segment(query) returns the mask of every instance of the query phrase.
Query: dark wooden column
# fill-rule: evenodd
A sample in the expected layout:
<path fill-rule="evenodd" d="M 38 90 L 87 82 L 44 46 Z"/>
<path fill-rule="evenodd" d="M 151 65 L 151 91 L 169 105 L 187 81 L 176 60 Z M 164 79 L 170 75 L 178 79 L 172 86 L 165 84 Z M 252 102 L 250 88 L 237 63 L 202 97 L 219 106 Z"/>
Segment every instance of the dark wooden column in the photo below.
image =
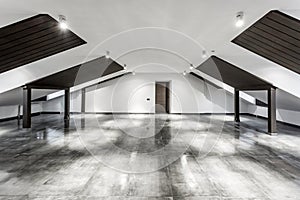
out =
<path fill-rule="evenodd" d="M 84 113 L 85 113 L 85 109 L 86 95 L 86 90 L 84 87 L 81 91 L 81 112 Z"/>
<path fill-rule="evenodd" d="M 23 128 L 31 128 L 31 88 L 27 86 L 26 85 L 23 89 Z"/>
<path fill-rule="evenodd" d="M 69 89 L 65 89 L 64 107 L 64 116 L 65 128 L 69 128 L 70 114 L 70 89 L 68 88 Z"/>
<path fill-rule="evenodd" d="M 277 130 L 276 119 L 276 90 L 275 88 L 272 88 L 268 89 L 268 130 L 269 134 L 274 135 L 276 135 Z"/>
<path fill-rule="evenodd" d="M 21 105 L 18 105 L 18 111 L 17 120 L 17 124 L 20 125 L 21 123 Z"/>
<path fill-rule="evenodd" d="M 234 118 L 235 122 L 240 122 L 240 101 L 239 94 L 239 90 L 235 89 L 234 92 Z"/>

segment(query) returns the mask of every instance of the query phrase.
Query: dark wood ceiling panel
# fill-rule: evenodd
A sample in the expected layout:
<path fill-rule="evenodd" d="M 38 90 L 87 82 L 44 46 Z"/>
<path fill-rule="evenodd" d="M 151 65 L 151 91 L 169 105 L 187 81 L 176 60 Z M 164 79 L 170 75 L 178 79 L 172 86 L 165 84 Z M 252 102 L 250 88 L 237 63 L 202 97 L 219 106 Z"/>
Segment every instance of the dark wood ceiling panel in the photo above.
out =
<path fill-rule="evenodd" d="M 295 30 L 300 31 L 300 28 L 297 20 L 294 20 L 296 19 L 288 15 L 278 12 L 273 12 L 273 17 L 272 15 L 273 20 L 275 20 L 277 22 L 286 25 L 284 24 L 289 24 L 289 27 Z"/>
<path fill-rule="evenodd" d="M 214 56 L 212 56 L 199 66 L 196 69 L 206 74 L 235 88 L 241 90 L 264 90 L 273 87 L 272 84 L 271 84 L 248 72 L 243 70 L 232 64 L 218 57 Z"/>
<path fill-rule="evenodd" d="M 290 65 L 295 66 L 299 65 L 299 60 L 295 57 L 294 57 L 287 53 L 282 52 L 284 51 L 278 50 L 276 49 L 271 46 L 265 45 L 264 44 L 259 42 L 256 40 L 248 38 L 240 38 L 236 41 L 238 41 L 246 46 L 246 45 L 255 49 L 259 52 L 271 56 L 269 57 L 274 57 L 274 59 L 278 59 L 279 56 L 285 59 L 282 60 L 287 63 L 290 63 Z"/>
<path fill-rule="evenodd" d="M 259 45 L 270 51 L 272 51 L 274 48 L 275 53 L 283 54 L 284 56 L 293 60 L 296 62 L 298 62 L 297 58 L 298 56 L 297 49 L 292 47 L 292 49 L 291 50 L 291 45 L 287 44 L 281 44 L 270 40 L 263 37 L 256 37 L 255 35 L 251 35 L 251 32 L 250 34 L 246 34 L 246 35 L 241 37 L 241 39 L 243 39 L 253 43 L 257 45 Z M 282 46 L 285 45 L 287 46 Z"/>
<path fill-rule="evenodd" d="M 27 44 L 26 43 L 30 44 L 30 42 L 34 42 L 39 39 L 42 39 L 47 40 L 47 38 L 50 38 L 55 37 L 57 36 L 52 34 L 57 31 L 57 27 L 55 25 L 54 27 L 38 32 L 29 36 L 25 38 L 21 38 L 13 40 L 3 44 L 0 46 L 0 50 L 2 50 L 16 46 L 22 45 L 23 43 Z M 68 35 L 69 33 L 70 32 L 66 33 L 64 33 Z M 64 34 L 62 31 L 61 34 Z"/>
<path fill-rule="evenodd" d="M 42 42 L 39 43 L 35 45 L 31 45 L 29 48 L 28 46 L 20 49 L 21 48 L 17 48 L 15 49 L 17 50 L 6 53 L 3 51 L 0 56 L 0 62 L 4 63 L 8 63 L 13 61 L 22 59 L 25 57 L 29 56 L 49 50 L 56 47 L 65 46 L 71 43 L 71 44 L 76 43 L 77 38 L 72 36 L 71 37 L 60 39 L 61 38 L 56 38 L 53 40 L 49 40 Z M 62 40 L 64 43 L 59 44 Z M 49 41 L 54 41 L 50 43 L 49 42 Z"/>
<path fill-rule="evenodd" d="M 196 77 L 201 80 L 205 83 L 207 83 L 218 89 L 223 89 L 221 87 L 205 79 L 201 76 L 193 72 L 188 73 L 192 75 L 195 77 Z"/>
<path fill-rule="evenodd" d="M 253 26 L 253 31 L 255 31 L 255 28 L 259 29 L 267 33 L 265 35 L 267 38 L 270 35 L 272 35 L 278 38 L 291 43 L 294 44 L 299 47 L 300 41 L 284 33 L 278 31 L 272 28 L 273 27 L 266 26 L 263 24 L 255 24 L 257 25 Z"/>
<path fill-rule="evenodd" d="M 294 45 L 283 40 L 278 39 L 278 38 L 271 35 L 269 35 L 269 38 L 267 38 L 262 34 L 261 34 L 259 30 L 255 33 L 250 31 L 244 34 L 250 38 L 255 39 L 256 39 L 262 43 L 266 43 L 269 46 L 273 46 L 278 50 L 285 50 L 287 51 L 283 53 L 289 53 L 295 56 L 300 53 L 300 48 Z M 272 42 L 270 41 L 271 39 L 272 41 Z"/>
<path fill-rule="evenodd" d="M 286 60 L 280 59 L 276 56 L 272 55 L 268 52 L 262 52 L 262 49 L 253 47 L 254 45 L 245 44 L 244 42 L 240 41 L 239 40 L 239 45 L 245 48 L 246 48 L 251 51 L 256 53 L 263 57 L 276 63 L 283 66 L 289 66 L 289 69 L 292 70 L 293 70 L 293 67 L 295 71 L 297 68 L 297 66 L 293 66 L 295 65 Z"/>
<path fill-rule="evenodd" d="M 295 72 L 300 73 L 300 20 L 294 18 L 279 11 L 275 10 L 276 11 L 271 11 L 264 16 L 238 36 L 232 40 L 232 42 L 241 46 L 253 52 L 286 68 Z"/>
<path fill-rule="evenodd" d="M 274 29 L 277 31 L 281 32 L 290 36 L 296 39 L 299 38 L 300 38 L 300 33 L 297 31 L 293 29 L 288 26 L 282 24 L 271 19 L 267 17 L 268 18 L 265 18 L 261 19 L 261 23 Z"/>
<path fill-rule="evenodd" d="M 41 52 L 39 52 L 35 54 L 33 54 L 20 60 L 19 60 L 5 64 L 0 64 L 1 67 L 3 67 L 3 70 L 7 71 L 12 69 L 17 68 L 14 66 L 21 66 L 32 62 L 32 60 L 39 60 L 44 58 L 55 54 L 69 49 L 75 46 L 73 45 L 76 45 L 77 46 L 81 44 L 79 43 L 71 43 L 73 44 L 68 44 L 58 45 L 57 47 Z"/>
<path fill-rule="evenodd" d="M 63 40 L 67 40 L 72 39 L 76 40 L 77 38 L 76 36 L 69 33 L 64 34 L 58 35 L 51 34 L 44 36 L 46 37 L 35 38 L 30 40 L 26 42 L 23 42 L 13 46 L 9 47 L 4 50 L 4 48 L 0 53 L 0 58 L 3 56 L 8 55 L 12 55 L 13 57 L 12 53 L 14 53 L 29 50 L 32 48 L 38 48 L 46 46 L 50 44 L 54 44 L 58 42 L 63 42 Z M 11 43 L 10 43 L 8 44 L 13 44 Z"/>
<path fill-rule="evenodd" d="M 0 73 L 16 68 L 21 66 L 53 55 L 70 49 L 82 45 L 86 43 L 86 42 L 70 30 L 63 30 L 59 27 L 59 23 L 55 19 L 50 16 L 46 14 L 40 14 L 29 18 L 7 26 L 0 28 Z"/>
<path fill-rule="evenodd" d="M 27 29 L 40 24 L 45 23 L 52 20 L 51 18 L 47 18 L 43 17 L 46 15 L 42 14 L 38 14 L 40 15 L 33 16 L 29 18 L 23 20 L 15 23 L 11 25 L 9 25 L 5 27 L 0 29 L 0 36 L 3 37 L 10 35 L 12 33 L 16 33 L 25 29 Z"/>
<path fill-rule="evenodd" d="M 29 57 L 30 56 L 32 57 L 37 54 L 41 54 L 52 51 L 53 50 L 63 48 L 66 46 L 78 43 L 80 43 L 76 41 L 76 38 L 67 38 L 63 39 L 64 43 L 59 44 L 55 42 L 49 44 L 48 41 L 34 45 L 30 47 L 24 48 L 18 51 L 12 52 L 8 54 L 4 55 L 0 57 L 0 63 L 2 63 L 4 64 L 12 62 L 16 60 L 22 60 Z"/>
<path fill-rule="evenodd" d="M 33 88 L 50 89 L 60 89 L 69 88 L 98 78 L 103 77 L 116 72 L 123 70 L 123 67 L 116 62 L 111 59 L 107 59 L 104 56 L 93 60 L 70 68 L 48 76 L 28 84 L 26 85 Z"/>

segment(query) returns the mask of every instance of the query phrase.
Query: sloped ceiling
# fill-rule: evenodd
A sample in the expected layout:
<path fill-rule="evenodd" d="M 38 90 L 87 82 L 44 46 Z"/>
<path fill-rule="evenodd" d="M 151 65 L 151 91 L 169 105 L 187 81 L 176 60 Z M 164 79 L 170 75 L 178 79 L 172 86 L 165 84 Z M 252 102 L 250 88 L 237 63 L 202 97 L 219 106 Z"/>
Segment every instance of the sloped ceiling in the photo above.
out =
<path fill-rule="evenodd" d="M 250 73 L 243 70 L 236 66 L 235 66 L 220 58 L 215 56 L 211 56 L 211 57 L 206 60 L 206 61 L 196 68 L 198 70 L 212 77 L 229 85 L 234 88 L 241 90 L 265 90 L 270 88 L 274 86 L 271 84 L 257 77 Z"/>
<path fill-rule="evenodd" d="M 179 71 L 189 70 L 189 62 L 197 66 L 206 60 L 200 56 L 204 48 L 211 55 L 211 50 L 215 50 L 216 55 L 241 68 L 271 83 L 275 86 L 300 98 L 300 87 L 293 87 L 299 83 L 300 79 L 299 75 L 232 43 L 230 41 L 271 10 L 277 9 L 298 19 L 300 18 L 300 0 L 274 0 L 270 1 L 252 0 L 229 0 L 225 1 L 215 0 L 189 0 L 185 1 L 177 0 L 172 1 L 168 0 L 133 0 L 129 1 L 119 0 L 90 0 L 86 1 L 78 0 L 29 0 L 25 1 L 13 0 L 0 0 L 1 6 L 0 11 L 0 26 L 2 27 L 36 14 L 45 13 L 57 18 L 60 13 L 66 16 L 71 30 L 82 37 L 88 44 L 59 54 L 28 65 L 0 74 L 0 93 L 4 92 L 62 70 L 99 57 L 109 50 L 112 57 L 121 64 L 128 63 L 128 68 L 137 70 L 136 66 L 141 64 L 139 57 L 143 53 L 130 53 L 145 48 L 159 49 L 160 52 L 169 52 L 185 59 L 179 64 L 169 61 L 173 56 L 161 56 L 165 64 Z M 241 28 L 235 27 L 235 16 L 238 11 L 245 11 L 245 25 Z M 152 69 L 151 65 L 147 65 L 150 73 Z M 158 65 L 153 70 L 158 70 Z"/>
<path fill-rule="evenodd" d="M 276 11 L 271 11 L 242 33 L 233 40 L 232 42 L 251 51 L 284 67 L 297 73 L 300 73 L 300 20 L 292 17 L 279 11 L 275 10 Z"/>
<path fill-rule="evenodd" d="M 81 63 L 85 59 L 90 60 L 104 54 L 106 50 L 110 50 L 112 57 L 116 58 L 135 47 L 141 47 L 150 46 L 166 48 L 176 52 L 185 57 L 196 66 L 202 62 L 201 55 L 201 48 L 191 47 L 190 43 L 197 43 L 209 51 L 215 49 L 218 56 L 224 57 L 238 65 L 248 59 L 242 57 L 251 57 L 252 63 L 246 62 L 245 69 L 252 70 L 253 63 L 263 66 L 274 66 L 267 61 L 246 51 L 240 51 L 240 47 L 229 42 L 236 36 L 266 13 L 273 9 L 285 10 L 295 16 L 300 14 L 294 9 L 300 9 L 300 2 L 296 0 L 275 0 L 271 1 L 251 0 L 227 0 L 225 4 L 217 0 L 190 0 L 186 1 L 176 0 L 172 1 L 166 0 L 135 0 L 129 1 L 117 0 L 113 1 L 107 0 L 90 0 L 86 1 L 76 0 L 54 0 L 50 1 L 42 0 L 29 0 L 25 1 L 11 0 L 1 0 L 0 25 L 1 27 L 31 16 L 41 13 L 46 13 L 54 17 L 62 14 L 66 16 L 71 29 L 89 43 L 81 47 L 23 67 L 10 73 L 1 74 L 0 78 L 6 82 L 5 86 L 0 85 L 0 93 L 44 76 Z M 245 26 L 239 29 L 235 27 L 234 22 L 236 13 L 241 10 L 245 12 Z M 135 28 L 140 30 L 146 27 L 157 27 L 162 31 L 156 35 L 147 30 L 143 33 L 136 33 Z M 186 40 L 176 39 L 178 34 L 171 34 L 163 29 L 172 30 L 186 36 Z M 130 36 L 125 38 L 119 37 L 110 38 L 125 31 Z M 13 73 L 17 80 L 13 82 L 9 81 L 11 76 L 5 76 Z M 263 77 L 266 74 L 256 69 L 254 72 Z M 131 62 L 124 57 L 123 62 Z M 189 37 L 193 42 L 186 43 Z"/>
<path fill-rule="evenodd" d="M 67 50 L 86 43 L 86 42 L 79 37 L 70 30 L 61 30 L 58 23 L 55 19 L 50 16 L 46 14 L 39 14 L 1 28 L 0 29 L 0 73 L 16 68 L 21 66 L 44 58 Z"/>
<path fill-rule="evenodd" d="M 49 76 L 40 79 L 27 84 L 30 87 L 34 88 L 55 89 L 63 89 L 73 87 L 77 85 L 91 81 L 123 70 L 123 67 L 111 59 L 107 58 L 103 56 L 94 60 L 72 67 L 67 69 L 53 74 Z"/>

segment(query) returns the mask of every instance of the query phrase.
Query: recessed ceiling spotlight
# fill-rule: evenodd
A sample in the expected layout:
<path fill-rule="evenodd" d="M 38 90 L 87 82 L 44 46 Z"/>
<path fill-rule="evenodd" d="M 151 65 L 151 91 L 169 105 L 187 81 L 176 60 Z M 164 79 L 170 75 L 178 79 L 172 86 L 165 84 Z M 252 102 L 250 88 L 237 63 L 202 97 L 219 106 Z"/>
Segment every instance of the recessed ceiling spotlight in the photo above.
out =
<path fill-rule="evenodd" d="M 127 66 L 128 65 L 124 64 L 124 70 L 127 70 Z"/>
<path fill-rule="evenodd" d="M 241 11 L 237 13 L 236 18 L 236 25 L 235 23 L 236 27 L 242 27 L 244 24 L 244 13 Z"/>
<path fill-rule="evenodd" d="M 193 64 L 190 64 L 190 70 L 193 70 L 194 68 Z"/>
<path fill-rule="evenodd" d="M 186 75 L 186 71 L 184 71 L 183 73 L 184 77 Z"/>
<path fill-rule="evenodd" d="M 202 53 L 202 58 L 206 58 L 207 56 L 206 50 L 203 50 Z"/>
<path fill-rule="evenodd" d="M 132 71 L 132 75 L 136 75 L 135 71 Z"/>
<path fill-rule="evenodd" d="M 106 51 L 105 58 L 108 59 L 110 58 L 110 52 L 108 51 Z"/>
<path fill-rule="evenodd" d="M 68 27 L 67 21 L 65 16 L 63 15 L 59 15 L 59 24 L 61 29 L 66 30 Z"/>

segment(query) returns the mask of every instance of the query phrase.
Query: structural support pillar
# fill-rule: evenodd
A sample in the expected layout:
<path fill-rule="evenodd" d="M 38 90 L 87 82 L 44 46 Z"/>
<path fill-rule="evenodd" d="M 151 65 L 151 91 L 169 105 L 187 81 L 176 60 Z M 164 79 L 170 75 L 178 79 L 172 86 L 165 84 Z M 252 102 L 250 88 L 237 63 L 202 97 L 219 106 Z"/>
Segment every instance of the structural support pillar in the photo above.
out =
<path fill-rule="evenodd" d="M 277 130 L 276 119 L 276 90 L 275 88 L 271 88 L 269 89 L 268 90 L 268 133 L 271 135 L 276 135 Z"/>
<path fill-rule="evenodd" d="M 31 88 L 26 86 L 23 89 L 23 128 L 31 128 Z"/>
<path fill-rule="evenodd" d="M 85 118 L 84 114 L 86 111 L 85 107 L 86 101 L 86 90 L 84 87 L 81 91 L 81 114 L 82 112 L 81 119 L 81 128 L 84 128 L 85 126 Z"/>
<path fill-rule="evenodd" d="M 64 118 L 65 128 L 69 128 L 70 114 L 70 89 L 68 88 L 69 89 L 65 89 L 64 107 Z"/>
<path fill-rule="evenodd" d="M 239 90 L 235 89 L 234 92 L 234 118 L 235 122 L 240 122 L 240 101 L 239 94 Z"/>
<path fill-rule="evenodd" d="M 21 105 L 18 105 L 18 110 L 17 121 L 18 127 L 20 125 L 21 121 Z"/>
<path fill-rule="evenodd" d="M 86 95 L 86 90 L 84 87 L 81 91 L 81 113 L 85 113 L 85 109 Z"/>

